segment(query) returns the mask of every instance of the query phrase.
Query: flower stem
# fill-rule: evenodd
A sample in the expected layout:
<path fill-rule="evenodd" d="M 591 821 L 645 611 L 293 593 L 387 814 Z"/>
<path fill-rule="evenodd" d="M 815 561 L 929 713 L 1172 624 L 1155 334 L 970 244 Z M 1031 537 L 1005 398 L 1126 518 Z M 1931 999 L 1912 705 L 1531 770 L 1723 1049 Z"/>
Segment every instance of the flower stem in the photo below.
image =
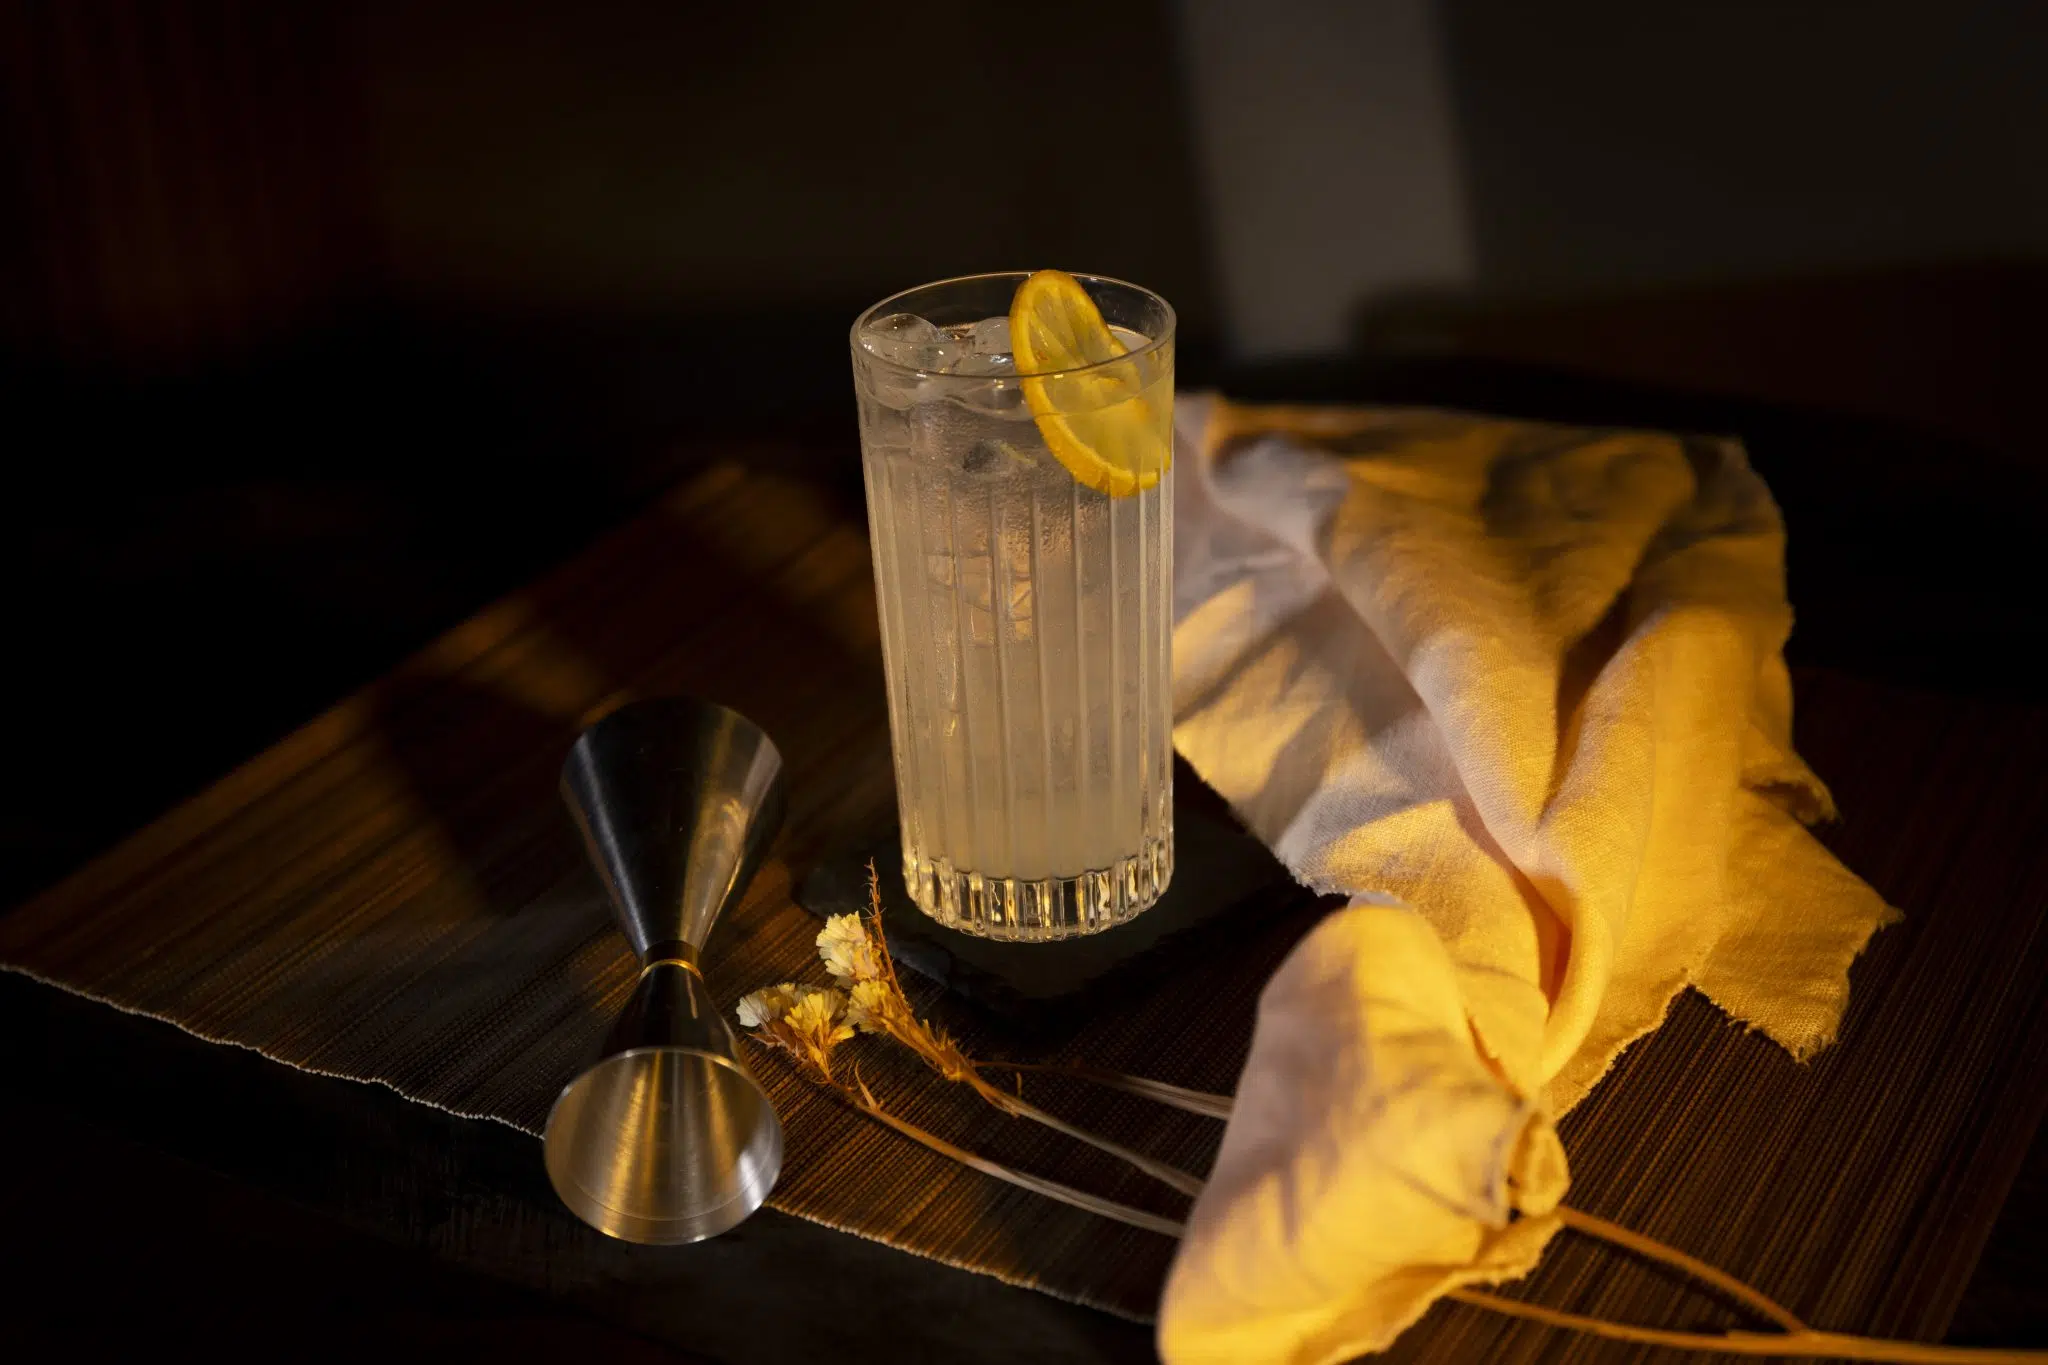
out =
<path fill-rule="evenodd" d="M 1566 1226 L 1584 1235 L 1613 1244 L 1677 1269 L 1718 1290 L 1789 1332 L 1806 1331 L 1806 1325 L 1786 1308 L 1748 1284 L 1691 1255 L 1589 1213 L 1562 1205 L 1557 1212 Z M 1120 1072 L 1074 1064 L 1002 1063 L 1004 1069 L 1066 1075 L 1207 1116 L 1228 1119 L 1234 1104 L 1231 1097 L 1193 1090 Z M 1186 1192 L 1199 1194 L 1199 1186 Z"/>
<path fill-rule="evenodd" d="M 1183 1233 L 1183 1223 L 983 1158 L 885 1110 L 857 1076 L 851 1083 L 817 1066 L 784 1039 L 750 1032 L 746 1036 L 766 1050 L 780 1052 L 791 1060 L 799 1076 L 842 1103 L 940 1155 L 988 1176 L 1100 1216 L 1175 1238 Z"/>
<path fill-rule="evenodd" d="M 991 1177 L 1101 1216 L 1178 1239 L 1184 1230 L 1183 1223 L 1123 1204 L 980 1157 L 860 1099 L 835 1091 L 844 1101 L 862 1113 L 935 1152 Z"/>
<path fill-rule="evenodd" d="M 1227 1120 L 1232 1113 L 1233 1100 L 1231 1096 L 1199 1091 L 1121 1072 L 1072 1063 L 1038 1063 L 993 1062 L 980 1064 L 991 1069 L 1062 1075 L 1152 1100 L 1170 1107 L 1207 1117 Z"/>
<path fill-rule="evenodd" d="M 1141 1172 L 1191 1197 L 1198 1195 L 1205 1184 L 1202 1178 L 1169 1163 L 1156 1159 L 1059 1118 L 1015 1096 L 1006 1096 L 1002 1107 L 1060 1133 L 1076 1139 L 1124 1161 Z"/>
<path fill-rule="evenodd" d="M 1556 1209 L 1565 1226 L 1584 1235 L 1630 1250 L 1649 1259 L 1669 1265 L 1721 1291 L 1791 1333 L 1808 1331 L 1806 1324 L 1782 1305 L 1748 1284 L 1711 1265 L 1673 1247 L 1578 1209 L 1561 1205 Z"/>
<path fill-rule="evenodd" d="M 1994 1348 L 1955 1347 L 1929 1343 L 1875 1339 L 1803 1328 L 1783 1333 L 1733 1331 L 1723 1334 L 1678 1332 L 1632 1325 L 1548 1308 L 1476 1290 L 1454 1288 L 1447 1297 L 1483 1310 L 1614 1340 L 1686 1350 L 1753 1356 L 1842 1359 L 1871 1362 L 1895 1362 L 1899 1365 L 2035 1365 L 2048 1360 L 2048 1352 Z"/>

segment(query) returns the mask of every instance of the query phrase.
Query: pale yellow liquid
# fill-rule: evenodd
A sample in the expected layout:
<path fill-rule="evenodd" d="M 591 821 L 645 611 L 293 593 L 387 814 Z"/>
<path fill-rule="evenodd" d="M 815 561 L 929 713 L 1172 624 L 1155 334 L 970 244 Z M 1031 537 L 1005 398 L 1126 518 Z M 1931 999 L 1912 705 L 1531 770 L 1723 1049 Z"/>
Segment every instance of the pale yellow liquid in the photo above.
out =
<path fill-rule="evenodd" d="M 1050 938 L 1107 927 L 1151 905 L 1171 875 L 1170 599 L 1172 562 L 1172 475 L 1143 492 L 1117 499 L 1081 486 L 1049 452 L 1018 395 L 976 393 L 967 402 L 941 384 L 934 393 L 863 393 L 863 448 L 901 813 L 906 884 L 927 913 L 969 931 L 1014 938 Z M 1142 398 L 1163 421 L 1171 421 L 1170 371 L 1147 385 Z"/>

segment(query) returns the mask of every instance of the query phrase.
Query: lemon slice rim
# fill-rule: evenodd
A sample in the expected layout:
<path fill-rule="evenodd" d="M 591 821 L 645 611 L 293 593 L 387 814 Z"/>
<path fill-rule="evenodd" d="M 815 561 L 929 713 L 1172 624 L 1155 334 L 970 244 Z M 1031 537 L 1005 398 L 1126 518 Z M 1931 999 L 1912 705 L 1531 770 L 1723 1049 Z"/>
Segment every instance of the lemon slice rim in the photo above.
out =
<path fill-rule="evenodd" d="M 1047 393 L 1047 382 L 1084 376 L 1113 365 L 1130 365 L 1135 375 L 1144 357 L 1172 341 L 1176 319 L 1170 305 L 1151 292 L 1119 281 L 1056 270 L 1038 270 L 1019 280 L 1009 312 L 1011 355 L 1021 358 L 1029 345 L 1030 327 L 1022 325 L 1038 296 L 1053 294 L 1085 304 L 1084 317 L 1112 353 L 1083 365 L 1016 371 L 1016 375 L 1034 421 L 1052 454 L 1078 483 L 1112 497 L 1132 496 L 1155 487 L 1172 466 L 1172 436 L 1161 442 L 1158 461 L 1137 468 L 1108 458 L 1074 429 L 1073 419 L 1133 404 L 1132 426 L 1150 435 L 1156 419 L 1143 392 L 1085 412 L 1064 411 Z M 1135 349 L 1129 349 L 1110 327 L 1084 282 L 1103 279 L 1158 301 L 1165 314 L 1165 326 Z"/>

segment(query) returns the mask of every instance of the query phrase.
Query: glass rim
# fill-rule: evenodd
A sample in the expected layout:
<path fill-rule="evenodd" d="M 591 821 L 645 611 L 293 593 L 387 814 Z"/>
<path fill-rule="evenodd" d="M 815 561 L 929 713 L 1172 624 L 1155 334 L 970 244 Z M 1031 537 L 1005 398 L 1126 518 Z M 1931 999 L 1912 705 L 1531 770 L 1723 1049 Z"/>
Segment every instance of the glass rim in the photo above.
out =
<path fill-rule="evenodd" d="M 886 315 L 883 310 L 905 298 L 932 289 L 1006 279 L 1022 283 L 1033 271 L 994 271 L 939 279 L 900 290 L 861 311 L 849 331 L 850 346 L 868 361 L 898 375 L 963 383 L 1005 383 L 1023 379 L 1049 379 L 1086 375 L 1142 359 L 1172 342 L 1177 330 L 1177 314 L 1170 303 L 1152 290 L 1115 277 L 1069 272 L 1078 282 L 1106 284 L 1130 290 L 1154 302 L 1163 312 L 1165 324 L 1158 336 L 1148 338 L 1146 344 L 1119 356 L 1086 365 L 1054 370 L 1018 370 L 996 375 L 965 375 L 914 368 L 873 352 L 861 344 L 861 331 L 871 319 Z"/>

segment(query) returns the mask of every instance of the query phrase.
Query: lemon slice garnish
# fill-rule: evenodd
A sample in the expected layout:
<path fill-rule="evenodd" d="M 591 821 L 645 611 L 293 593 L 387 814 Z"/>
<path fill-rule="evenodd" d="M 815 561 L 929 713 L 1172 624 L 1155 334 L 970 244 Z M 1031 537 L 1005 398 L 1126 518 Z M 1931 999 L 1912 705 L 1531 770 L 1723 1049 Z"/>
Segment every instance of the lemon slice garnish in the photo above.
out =
<path fill-rule="evenodd" d="M 1170 434 L 1165 426 L 1171 415 L 1145 396 L 1147 367 L 1137 360 L 1114 364 L 1129 351 L 1108 327 L 1094 301 L 1071 275 L 1053 269 L 1032 273 L 1015 291 L 1010 317 L 1010 336 L 1024 397 L 1050 450 L 1079 483 L 1117 498 L 1153 488 L 1171 464 Z"/>

